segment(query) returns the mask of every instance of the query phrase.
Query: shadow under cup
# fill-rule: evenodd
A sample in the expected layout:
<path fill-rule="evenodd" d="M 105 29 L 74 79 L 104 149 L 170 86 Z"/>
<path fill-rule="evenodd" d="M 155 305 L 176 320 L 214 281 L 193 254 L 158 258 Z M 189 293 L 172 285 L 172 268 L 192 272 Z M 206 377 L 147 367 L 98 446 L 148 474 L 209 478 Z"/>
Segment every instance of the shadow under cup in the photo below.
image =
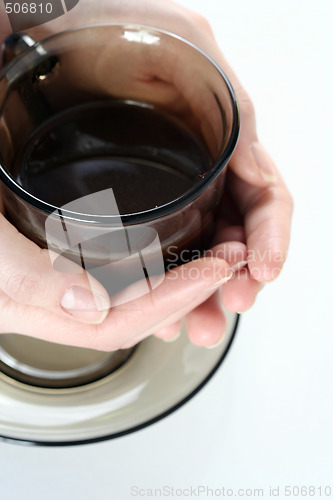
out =
<path fill-rule="evenodd" d="M 188 259 L 209 248 L 214 234 L 217 211 L 221 200 L 227 164 L 235 148 L 239 131 L 239 118 L 235 95 L 225 75 L 204 53 L 178 36 L 150 27 L 119 24 L 84 27 L 54 35 L 25 50 L 3 69 L 0 78 L 0 185 L 6 218 L 24 235 L 42 248 L 48 248 L 78 263 L 83 264 L 82 246 L 84 246 L 84 267 L 100 280 L 112 296 L 141 277 L 132 273 L 115 291 L 102 282 L 105 266 L 117 263 L 117 273 L 122 274 L 126 258 L 138 255 L 142 266 L 142 252 L 149 248 L 143 267 L 145 279 L 150 266 L 161 273 L 183 263 L 185 252 Z M 105 353 L 77 348 L 58 346 L 6 333 L 0 337 L 0 370 L 23 382 L 44 387 L 67 387 L 88 383 L 116 369 L 128 359 L 133 350 Z M 43 352 L 43 359 L 54 360 L 55 349 L 73 350 L 64 365 L 50 369 L 29 358 L 28 352 Z M 85 203 L 93 195 L 111 190 L 110 203 Z M 125 233 L 127 245 L 121 246 L 115 234 Z M 73 241 L 68 241 L 68 235 L 75 235 Z"/>

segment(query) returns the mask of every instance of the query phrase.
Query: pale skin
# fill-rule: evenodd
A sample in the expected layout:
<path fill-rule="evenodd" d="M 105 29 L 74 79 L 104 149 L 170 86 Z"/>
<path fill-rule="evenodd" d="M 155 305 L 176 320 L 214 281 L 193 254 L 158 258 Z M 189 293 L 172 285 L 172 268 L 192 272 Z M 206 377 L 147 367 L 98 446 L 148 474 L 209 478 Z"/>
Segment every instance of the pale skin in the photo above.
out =
<path fill-rule="evenodd" d="M 228 195 L 224 200 L 223 213 L 217 226 L 212 249 L 208 256 L 186 264 L 166 275 L 164 282 L 151 293 L 129 303 L 102 311 L 95 309 L 93 297 L 87 291 L 87 276 L 73 264 L 73 272 L 61 273 L 53 270 L 49 254 L 24 237 L 0 214 L 0 333 L 14 332 L 64 344 L 108 350 L 130 347 L 151 334 L 167 340 L 175 338 L 179 332 L 181 319 L 185 318 L 189 338 L 195 345 L 214 346 L 220 342 L 226 327 L 226 319 L 222 309 L 222 294 L 224 307 L 233 312 L 243 312 L 251 307 L 264 284 L 277 278 L 287 257 L 292 211 L 292 198 L 276 166 L 258 140 L 253 105 L 216 43 L 208 22 L 199 15 L 167 0 L 157 2 L 152 0 L 101 0 L 97 3 L 90 0 L 81 0 L 78 6 L 61 18 L 29 31 L 35 39 L 76 26 L 101 22 L 135 22 L 158 27 L 182 36 L 204 50 L 227 74 L 236 92 L 239 103 L 242 123 L 239 141 L 229 166 L 228 179 Z M 110 303 L 103 286 L 93 280 L 93 291 L 103 297 L 104 306 Z M 11 32 L 8 21 L 1 15 L 0 36 L 2 40 Z M 152 72 L 146 78 L 147 89 L 158 81 L 159 75 Z M 77 301 L 74 307 L 71 301 L 75 294 Z"/>

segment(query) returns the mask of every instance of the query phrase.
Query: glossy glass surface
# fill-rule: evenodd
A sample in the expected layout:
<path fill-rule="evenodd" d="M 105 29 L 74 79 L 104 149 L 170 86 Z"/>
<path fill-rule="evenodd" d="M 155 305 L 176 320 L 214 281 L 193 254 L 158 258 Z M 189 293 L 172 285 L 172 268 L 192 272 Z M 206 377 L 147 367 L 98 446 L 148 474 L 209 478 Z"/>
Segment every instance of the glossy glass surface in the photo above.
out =
<path fill-rule="evenodd" d="M 56 207 L 47 202 L 47 192 L 42 201 L 22 187 L 15 171 L 15 159 L 21 146 L 34 131 L 41 128 L 55 117 L 75 107 L 96 102 L 122 101 L 140 103 L 166 113 L 184 127 L 210 156 L 210 166 L 191 189 L 167 203 L 149 210 L 122 215 L 122 223 L 126 226 L 145 223 L 157 230 L 164 251 L 173 244 L 179 252 L 184 248 L 208 248 L 214 229 L 214 217 L 222 195 L 225 169 L 237 141 L 239 122 L 236 100 L 230 85 L 222 72 L 206 55 L 179 37 L 151 28 L 134 25 L 101 25 L 73 30 L 55 35 L 37 44 L 20 55 L 1 72 L 0 83 L 0 177 L 3 183 L 3 196 L 7 217 L 21 232 L 41 246 L 45 246 L 45 219 Z M 111 226 L 117 223 L 111 214 L 78 214 L 62 211 L 67 224 L 94 226 L 94 236 L 97 226 Z M 143 154 L 148 161 L 152 150 L 159 151 L 168 149 L 167 141 L 150 131 L 151 150 Z M 165 76 L 156 82 L 149 72 L 153 66 L 158 66 L 157 71 Z M 143 85 L 138 76 L 138 67 L 150 83 Z M 132 134 L 128 135 L 128 146 L 133 149 Z M 54 247 L 58 252 L 63 250 L 55 240 Z M 178 152 L 186 158 L 187 150 Z"/>
<path fill-rule="evenodd" d="M 221 70 L 201 51 L 179 37 L 151 27 L 124 24 L 89 26 L 54 35 L 32 46 L 7 65 L 0 74 L 0 186 L 6 217 L 22 233 L 42 248 L 47 247 L 79 263 L 81 254 L 64 244 L 64 239 L 45 231 L 46 220 L 54 222 L 54 227 L 65 224 L 68 233 L 86 236 L 85 256 L 98 267 L 109 263 L 109 247 L 108 230 L 124 226 L 130 236 L 140 229 L 141 248 L 136 248 L 138 254 L 149 246 L 155 233 L 159 236 L 165 268 L 168 269 L 171 248 L 172 264 L 181 264 L 181 250 L 203 251 L 209 248 L 215 229 L 216 215 L 222 195 L 227 165 L 237 142 L 239 127 L 237 103 L 230 84 Z M 20 338 L 5 336 L 0 344 L 0 362 L 7 365 L 1 374 L 0 398 L 9 412 L 1 416 L 0 434 L 20 439 L 45 441 L 83 440 L 126 431 L 170 410 L 197 388 L 212 370 L 226 347 L 211 352 L 191 346 L 183 334 L 182 343 L 169 347 L 154 339 L 146 340 L 124 365 L 110 356 L 96 356 L 94 352 L 80 363 L 57 364 L 46 373 L 42 362 L 27 352 L 22 354 Z M 134 192 L 138 203 L 133 210 L 126 208 L 119 215 L 102 208 L 97 212 L 68 209 L 57 203 L 57 193 L 68 189 L 68 177 L 73 174 L 72 185 L 76 190 L 80 184 L 73 173 L 78 172 L 76 160 L 70 153 L 78 145 L 79 158 L 86 168 L 104 168 L 104 154 L 115 157 L 118 166 L 139 164 L 148 169 L 161 163 L 163 171 L 189 169 L 196 175 L 190 186 L 181 187 L 182 170 L 177 188 L 168 198 L 163 196 L 163 184 L 159 187 L 161 195 L 152 206 L 140 204 L 140 197 Z M 38 171 L 40 149 L 36 138 L 36 154 L 29 164 L 27 154 L 35 136 L 48 146 L 41 165 L 45 172 L 51 171 L 55 163 L 70 158 L 71 168 L 47 186 L 25 183 L 26 174 Z M 93 109 L 114 111 L 117 107 L 122 110 L 124 134 L 108 120 L 106 127 L 99 125 L 97 136 L 90 132 L 89 141 L 81 142 L 90 122 L 86 113 Z M 75 121 L 76 130 L 62 123 L 63 118 L 82 111 L 84 118 Z M 100 139 L 112 128 L 113 134 L 101 154 Z M 149 110 L 159 117 L 158 126 L 144 117 Z M 49 389 L 56 379 L 61 379 L 61 389 Z M 170 377 L 165 394 L 160 386 L 166 377 Z M 150 262 L 157 258 L 153 251 L 149 253 Z M 178 358 L 179 370 L 172 371 Z M 124 256 L 119 254 L 116 261 L 121 262 Z M 76 356 L 68 351 L 66 359 Z M 53 129 L 55 123 L 61 123 L 58 129 Z M 79 130 L 80 140 L 74 138 Z M 155 177 L 147 174 L 149 182 Z M 114 373 L 106 375 L 120 365 Z M 117 420 L 120 407 L 121 420 Z"/>
<path fill-rule="evenodd" d="M 198 392 L 214 373 L 226 355 L 235 333 L 238 315 L 227 313 L 228 323 L 223 343 L 214 349 L 200 348 L 189 342 L 185 330 L 177 341 L 168 344 L 156 338 L 151 337 L 142 342 L 127 363 L 111 375 L 91 384 L 69 389 L 44 389 L 20 383 L 0 372 L 0 439 L 15 440 L 36 444 L 62 445 L 79 444 L 113 438 L 132 432 L 155 422 L 178 408 Z"/>

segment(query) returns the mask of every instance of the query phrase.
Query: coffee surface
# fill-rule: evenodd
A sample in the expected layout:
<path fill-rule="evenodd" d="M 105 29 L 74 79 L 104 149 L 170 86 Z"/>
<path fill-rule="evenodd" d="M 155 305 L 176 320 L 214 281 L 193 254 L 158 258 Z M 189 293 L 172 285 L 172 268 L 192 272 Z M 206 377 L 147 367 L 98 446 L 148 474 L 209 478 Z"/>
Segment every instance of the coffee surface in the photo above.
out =
<path fill-rule="evenodd" d="M 17 180 L 25 190 L 39 199 L 52 205 L 59 207 L 81 197 L 110 188 L 113 189 L 119 212 L 123 215 L 145 211 L 168 203 L 180 197 L 195 186 L 210 166 L 210 156 L 192 133 L 177 120 L 149 105 L 127 101 L 110 100 L 95 102 L 69 109 L 51 118 L 26 139 L 16 157 L 14 171 Z"/>

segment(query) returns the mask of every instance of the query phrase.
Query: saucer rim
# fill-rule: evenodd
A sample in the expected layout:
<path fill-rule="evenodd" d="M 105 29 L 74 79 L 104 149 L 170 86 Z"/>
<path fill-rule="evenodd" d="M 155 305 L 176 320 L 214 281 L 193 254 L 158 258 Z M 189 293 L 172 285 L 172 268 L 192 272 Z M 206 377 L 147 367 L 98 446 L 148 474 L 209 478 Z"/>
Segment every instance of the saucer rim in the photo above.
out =
<path fill-rule="evenodd" d="M 74 440 L 57 441 L 37 440 L 32 440 L 1 435 L 0 436 L 0 442 L 27 446 L 54 447 L 63 447 L 84 445 L 107 441 L 125 436 L 144 429 L 156 423 L 179 409 L 183 406 L 201 391 L 201 390 L 210 380 L 215 374 L 220 367 L 229 352 L 234 340 L 240 321 L 240 314 L 236 313 L 234 326 L 228 343 L 217 362 L 208 374 L 195 389 L 177 403 L 172 406 L 158 415 L 149 419 L 142 423 L 121 431 L 93 438 Z"/>

